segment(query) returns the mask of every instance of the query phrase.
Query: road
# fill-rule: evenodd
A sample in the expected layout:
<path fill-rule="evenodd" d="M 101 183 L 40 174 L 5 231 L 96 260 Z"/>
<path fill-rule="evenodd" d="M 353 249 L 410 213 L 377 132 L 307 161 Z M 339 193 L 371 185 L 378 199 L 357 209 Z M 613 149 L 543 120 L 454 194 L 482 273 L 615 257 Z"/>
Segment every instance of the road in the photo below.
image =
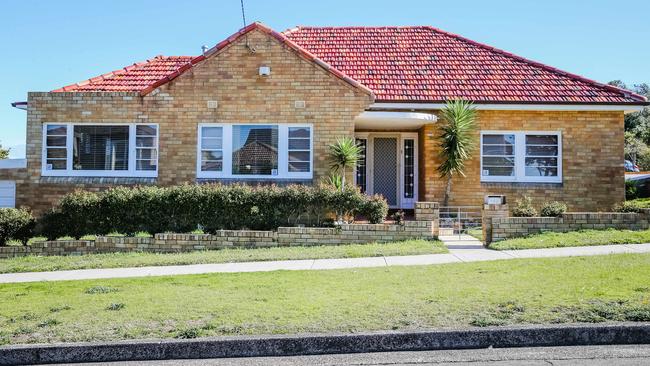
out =
<path fill-rule="evenodd" d="M 492 366 L 566 366 L 570 365 L 583 366 L 613 366 L 650 365 L 650 345 L 636 345 L 634 346 L 591 346 L 567 347 L 490 349 L 411 352 L 374 353 L 288 357 L 274 357 L 227 359 L 181 360 L 102 363 L 75 364 L 75 366 L 83 365 L 126 366 L 151 366 L 155 365 L 206 366 L 212 365 L 229 366 L 241 366 L 245 365 L 260 366 L 272 365 L 277 366 L 296 366 L 317 365 L 322 366 L 345 365 L 407 365 L 411 366 L 415 365 Z"/>

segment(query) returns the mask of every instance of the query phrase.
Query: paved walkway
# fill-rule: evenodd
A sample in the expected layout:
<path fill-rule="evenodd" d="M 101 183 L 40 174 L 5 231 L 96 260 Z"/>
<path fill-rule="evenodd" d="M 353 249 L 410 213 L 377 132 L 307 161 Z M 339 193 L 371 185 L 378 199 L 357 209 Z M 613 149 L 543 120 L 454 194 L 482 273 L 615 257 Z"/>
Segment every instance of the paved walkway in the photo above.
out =
<path fill-rule="evenodd" d="M 187 265 L 127 268 L 98 269 L 0 274 L 0 283 L 10 283 L 118 278 L 216 273 L 257 272 L 284 270 L 316 270 L 417 265 L 432 265 L 450 263 L 470 262 L 524 258 L 563 257 L 601 255 L 625 253 L 650 253 L 650 244 L 612 245 L 599 246 L 497 251 L 483 248 L 480 242 L 470 237 L 440 237 L 447 246 L 450 252 L 445 254 L 334 259 L 299 260 Z"/>

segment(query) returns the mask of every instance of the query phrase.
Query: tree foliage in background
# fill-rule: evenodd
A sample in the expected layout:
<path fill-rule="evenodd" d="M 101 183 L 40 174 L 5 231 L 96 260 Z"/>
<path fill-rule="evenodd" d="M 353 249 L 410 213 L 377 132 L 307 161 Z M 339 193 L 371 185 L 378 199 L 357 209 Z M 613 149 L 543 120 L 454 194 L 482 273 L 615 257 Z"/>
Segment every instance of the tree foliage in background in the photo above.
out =
<path fill-rule="evenodd" d="M 650 170 L 650 148 L 647 146 L 650 145 L 650 107 L 645 107 L 642 111 L 625 114 L 625 158 L 640 166 L 640 170 Z M 630 87 L 618 79 L 609 83 L 609 85 L 632 91 L 636 93 L 650 98 L 650 87 L 647 83 L 637 84 Z"/>
<path fill-rule="evenodd" d="M 3 148 L 1 144 L 0 145 L 0 159 L 8 159 L 10 151 L 10 149 Z"/>
<path fill-rule="evenodd" d="M 443 205 L 448 206 L 451 193 L 452 177 L 456 174 L 464 175 L 465 163 L 470 157 L 475 147 L 476 111 L 472 103 L 465 100 L 460 99 L 458 100 L 448 101 L 441 112 L 441 120 L 439 140 L 440 152 L 442 162 L 438 168 L 441 177 L 446 178 L 446 186 Z"/>

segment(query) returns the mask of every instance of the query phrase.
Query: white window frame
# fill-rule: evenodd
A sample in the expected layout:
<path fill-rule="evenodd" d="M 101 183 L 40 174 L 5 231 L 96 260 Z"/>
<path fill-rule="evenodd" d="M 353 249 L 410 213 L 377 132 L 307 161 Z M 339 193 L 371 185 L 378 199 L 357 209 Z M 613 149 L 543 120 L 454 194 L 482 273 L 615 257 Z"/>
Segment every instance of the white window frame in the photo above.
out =
<path fill-rule="evenodd" d="M 160 143 L 159 139 L 160 133 L 160 128 L 158 123 L 109 123 L 85 122 L 81 123 L 75 122 L 48 122 L 43 124 L 42 135 L 42 176 L 77 177 L 157 177 L 158 175 L 160 150 L 159 149 Z M 129 157 L 127 170 L 73 170 L 74 126 L 129 126 Z M 136 170 L 136 125 L 156 126 L 156 170 Z M 67 155 L 67 163 L 66 170 L 47 170 L 47 163 L 46 152 L 47 127 L 55 125 L 65 125 L 67 129 L 66 143 Z"/>
<path fill-rule="evenodd" d="M 256 123 L 199 123 L 197 130 L 197 143 L 196 174 L 197 178 L 204 179 L 223 178 L 277 180 L 282 179 L 312 179 L 314 168 L 314 129 L 313 124 L 293 123 L 289 123 L 258 122 Z M 232 134 L 234 126 L 249 126 L 252 125 L 268 125 L 277 126 L 278 130 L 278 175 L 250 175 L 232 174 L 232 153 L 233 147 Z M 295 127 L 310 128 L 310 142 L 309 146 L 310 154 L 309 160 L 310 168 L 309 172 L 288 172 L 288 129 Z M 222 171 L 201 171 L 202 153 L 201 155 L 202 133 L 202 127 L 222 127 L 222 142 L 223 156 Z"/>
<path fill-rule="evenodd" d="M 563 176 L 562 173 L 562 135 L 561 131 L 523 131 L 501 130 L 486 130 L 480 132 L 480 169 L 479 173 L 481 182 L 513 182 L 536 183 L 562 183 Z M 526 135 L 553 135 L 558 137 L 558 167 L 557 165 L 558 172 L 557 176 L 550 177 L 544 176 L 525 176 L 525 169 L 526 147 Z M 510 134 L 515 136 L 514 156 L 515 160 L 514 172 L 514 176 L 483 176 L 483 135 L 493 135 L 494 134 L 506 135 Z"/>

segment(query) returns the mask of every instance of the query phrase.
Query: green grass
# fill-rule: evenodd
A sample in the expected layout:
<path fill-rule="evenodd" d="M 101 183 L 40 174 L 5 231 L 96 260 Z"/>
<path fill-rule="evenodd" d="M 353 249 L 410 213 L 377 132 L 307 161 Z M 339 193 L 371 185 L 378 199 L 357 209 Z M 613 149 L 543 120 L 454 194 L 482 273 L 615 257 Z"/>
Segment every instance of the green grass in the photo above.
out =
<path fill-rule="evenodd" d="M 78 256 L 54 256 L 46 257 L 34 256 L 20 257 L 8 259 L 0 259 L 0 273 L 30 272 L 81 269 L 108 268 L 195 264 L 302 259 L 343 258 L 389 256 L 446 253 L 446 248 L 440 241 L 409 240 L 400 242 L 342 245 L 336 246 L 290 247 L 282 247 L 251 249 L 229 249 L 168 254 L 161 254 L 137 252 L 125 253 L 98 254 Z"/>
<path fill-rule="evenodd" d="M 474 237 L 475 238 L 480 241 L 483 241 L 483 235 L 482 228 L 473 228 L 467 230 L 467 234 Z"/>
<path fill-rule="evenodd" d="M 409 330 L 454 327 L 523 324 L 619 321 L 650 321 L 650 254 L 624 254 L 604 256 L 512 260 L 425 266 L 375 268 L 320 271 L 282 271 L 259 273 L 243 273 L 14 284 L 0 284 L 0 344 L 69 342 L 153 338 L 193 338 L 207 336 L 249 334 L 279 334 L 313 332 L 352 332 L 382 330 Z"/>
<path fill-rule="evenodd" d="M 534 235 L 527 237 L 510 239 L 493 243 L 490 246 L 491 249 L 501 250 L 518 249 L 529 249 L 582 246 L 592 246 L 614 244 L 627 244 L 650 243 L 650 230 L 638 231 L 607 229 L 609 230 L 585 230 L 563 233 L 548 232 Z"/>

